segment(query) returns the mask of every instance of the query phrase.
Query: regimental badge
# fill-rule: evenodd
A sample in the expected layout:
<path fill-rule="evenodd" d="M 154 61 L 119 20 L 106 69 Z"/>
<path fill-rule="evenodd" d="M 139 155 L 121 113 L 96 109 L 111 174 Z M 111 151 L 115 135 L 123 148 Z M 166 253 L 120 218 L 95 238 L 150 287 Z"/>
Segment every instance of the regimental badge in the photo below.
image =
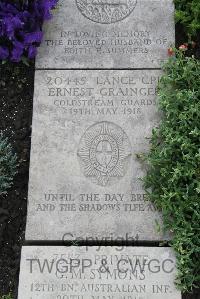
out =
<path fill-rule="evenodd" d="M 83 172 L 85 176 L 89 178 L 95 183 L 99 185 L 104 186 L 110 185 L 115 183 L 124 176 L 128 168 L 130 163 L 131 153 L 131 146 L 127 135 L 122 128 L 115 124 L 110 122 L 101 122 L 95 124 L 87 129 L 80 142 L 78 152 L 77 154 L 79 158 L 81 167 Z"/>
<path fill-rule="evenodd" d="M 122 20 L 129 16 L 132 12 L 136 6 L 137 2 L 137 0 L 76 0 L 77 6 L 81 13 L 87 18 L 95 22 L 105 24 L 109 24 L 117 22 Z"/>

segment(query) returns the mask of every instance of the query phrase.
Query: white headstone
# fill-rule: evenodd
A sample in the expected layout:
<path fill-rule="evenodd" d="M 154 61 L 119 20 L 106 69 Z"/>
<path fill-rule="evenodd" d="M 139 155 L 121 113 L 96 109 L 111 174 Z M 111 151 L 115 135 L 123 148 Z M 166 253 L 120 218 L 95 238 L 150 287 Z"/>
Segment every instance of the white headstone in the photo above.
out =
<path fill-rule="evenodd" d="M 18 299 L 113 299 L 181 299 L 181 293 L 176 290 L 174 283 L 176 272 L 174 254 L 170 248 L 140 247 L 128 247 L 122 248 L 118 247 L 91 247 L 87 248 L 83 247 L 34 247 L 23 247 L 21 261 L 21 267 L 19 287 Z"/>
<path fill-rule="evenodd" d="M 69 239 L 83 238 L 81 239 L 105 240 L 120 239 L 159 240 L 163 239 L 161 232 L 157 232 L 155 220 L 159 222 L 161 217 L 152 204 L 148 201 L 140 179 L 144 176 L 145 170 L 136 155 L 147 152 L 152 128 L 157 124 L 159 119 L 156 106 L 156 87 L 161 71 L 91 71 L 52 71 L 36 71 L 35 86 L 30 174 L 29 189 L 29 202 L 26 235 L 26 240 L 62 240 L 64 234 Z"/>
<path fill-rule="evenodd" d="M 44 30 L 45 34 L 43 43 L 39 50 L 36 66 L 38 68 L 48 68 L 65 69 L 76 68 L 80 69 L 85 68 L 114 68 L 118 69 L 123 68 L 158 68 L 162 62 L 167 59 L 167 49 L 173 44 L 175 39 L 174 28 L 174 9 L 173 0 L 68 0 L 59 0 L 58 8 L 55 10 L 53 20 L 45 25 Z"/>

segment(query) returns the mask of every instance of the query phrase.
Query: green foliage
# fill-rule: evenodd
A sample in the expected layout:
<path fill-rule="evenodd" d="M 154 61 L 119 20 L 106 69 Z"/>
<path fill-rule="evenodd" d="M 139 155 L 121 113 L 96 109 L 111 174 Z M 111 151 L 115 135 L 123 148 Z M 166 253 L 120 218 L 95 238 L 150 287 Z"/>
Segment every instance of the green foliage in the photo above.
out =
<path fill-rule="evenodd" d="M 185 57 L 184 54 L 176 50 L 176 57 L 171 57 L 164 67 L 164 74 L 161 79 L 159 85 L 159 103 L 162 115 L 162 119 L 159 127 L 153 130 L 151 142 L 151 148 L 149 152 L 145 157 L 147 165 L 147 174 L 144 180 L 145 187 L 150 199 L 158 209 L 162 211 L 164 224 L 164 229 L 173 232 L 173 239 L 170 244 L 175 250 L 177 258 L 178 276 L 176 280 L 177 285 L 183 292 L 190 291 L 200 283 L 200 88 L 200 62 L 194 58 Z"/>
<path fill-rule="evenodd" d="M 14 175 L 16 174 L 17 160 L 17 158 L 15 154 L 13 154 L 12 148 L 10 144 L 9 143 L 7 138 L 3 138 L 3 137 L 0 133 L 0 194 L 6 194 L 6 190 L 12 185 Z"/>
<path fill-rule="evenodd" d="M 198 0 L 174 0 L 176 9 L 175 15 L 176 21 L 181 23 L 184 27 L 186 32 L 191 39 L 192 35 L 194 38 L 197 34 L 198 30 L 200 30 L 200 1 Z"/>
<path fill-rule="evenodd" d="M 7 294 L 9 295 L 4 295 L 1 297 L 0 298 L 1 299 L 12 299 L 12 298 L 11 294 Z"/>

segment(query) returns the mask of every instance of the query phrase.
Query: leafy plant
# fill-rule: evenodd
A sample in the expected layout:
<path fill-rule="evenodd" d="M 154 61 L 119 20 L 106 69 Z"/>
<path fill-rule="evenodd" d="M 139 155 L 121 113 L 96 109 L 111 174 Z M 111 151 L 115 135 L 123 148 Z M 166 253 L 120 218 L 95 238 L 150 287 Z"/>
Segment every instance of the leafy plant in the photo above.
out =
<path fill-rule="evenodd" d="M 1 297 L 0 298 L 1 299 L 12 299 L 12 298 L 11 294 L 7 294 L 9 295 L 4 295 Z"/>
<path fill-rule="evenodd" d="M 185 28 L 185 32 L 188 34 L 189 38 L 194 37 L 198 34 L 197 33 L 200 29 L 200 1 L 198 0 L 174 0 L 176 9 L 175 14 L 176 21 L 181 23 L 184 27 Z"/>
<path fill-rule="evenodd" d="M 176 281 L 177 285 L 183 292 L 190 291 L 200 283 L 200 88 L 200 61 L 192 57 L 185 57 L 182 51 L 175 50 L 176 57 L 170 57 L 168 62 L 164 65 L 164 74 L 161 79 L 159 85 L 159 103 L 162 114 L 162 118 L 159 127 L 154 129 L 151 140 L 151 149 L 145 158 L 148 167 L 147 174 L 144 180 L 144 185 L 150 199 L 158 209 L 162 211 L 164 224 L 164 229 L 173 232 L 173 237 L 171 244 L 176 253 L 177 261 L 178 275 Z"/>
<path fill-rule="evenodd" d="M 0 194 L 5 194 L 8 188 L 10 188 L 12 184 L 14 175 L 16 174 L 17 163 L 17 159 L 16 154 L 13 154 L 12 148 L 8 141 L 8 139 L 2 137 L 4 136 L 0 135 Z"/>
<path fill-rule="evenodd" d="M 28 0 L 20 1 L 2 0 L 0 3 L 0 60 L 4 61 L 8 59 L 14 62 L 18 62 L 21 60 L 26 60 L 27 57 L 31 59 L 35 57 L 37 52 L 37 48 L 40 44 L 43 36 L 42 31 L 42 25 L 44 21 L 50 19 L 51 15 L 50 10 L 56 6 L 58 0 Z"/>

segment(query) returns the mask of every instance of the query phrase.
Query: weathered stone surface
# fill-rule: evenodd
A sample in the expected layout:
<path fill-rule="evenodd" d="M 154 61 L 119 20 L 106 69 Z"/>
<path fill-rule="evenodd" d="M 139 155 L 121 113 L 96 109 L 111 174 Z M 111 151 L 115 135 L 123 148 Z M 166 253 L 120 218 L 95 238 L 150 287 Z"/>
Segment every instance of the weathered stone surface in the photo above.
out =
<path fill-rule="evenodd" d="M 45 35 L 43 43 L 39 50 L 36 66 L 38 68 L 55 68 L 59 69 L 64 68 L 118 68 L 156 68 L 160 67 L 160 63 L 167 58 L 167 48 L 174 43 L 174 8 L 172 0 L 92 0 L 88 1 L 84 0 L 60 0 L 58 8 L 55 10 L 53 19 L 45 25 Z"/>
<path fill-rule="evenodd" d="M 146 151 L 149 143 L 148 138 L 151 134 L 152 127 L 158 122 L 158 114 L 156 110 L 156 85 L 161 72 L 157 71 L 68 71 L 52 71 L 36 71 L 33 120 L 32 142 L 30 172 L 28 216 L 27 220 L 26 239 L 31 240 L 61 240 L 65 234 L 65 239 L 90 238 L 101 240 L 123 239 L 158 240 L 163 238 L 162 234 L 157 232 L 155 226 L 155 220 L 160 221 L 160 216 L 151 203 L 147 201 L 140 179 L 144 174 L 144 170 L 136 155 Z"/>
<path fill-rule="evenodd" d="M 18 299 L 25 299 L 29 298 L 36 299 L 106 299 L 181 299 L 181 293 L 175 289 L 174 282 L 176 272 L 174 254 L 170 248 L 129 247 L 124 248 L 110 247 L 91 247 L 87 248 L 83 247 L 23 247 L 22 254 Z"/>

